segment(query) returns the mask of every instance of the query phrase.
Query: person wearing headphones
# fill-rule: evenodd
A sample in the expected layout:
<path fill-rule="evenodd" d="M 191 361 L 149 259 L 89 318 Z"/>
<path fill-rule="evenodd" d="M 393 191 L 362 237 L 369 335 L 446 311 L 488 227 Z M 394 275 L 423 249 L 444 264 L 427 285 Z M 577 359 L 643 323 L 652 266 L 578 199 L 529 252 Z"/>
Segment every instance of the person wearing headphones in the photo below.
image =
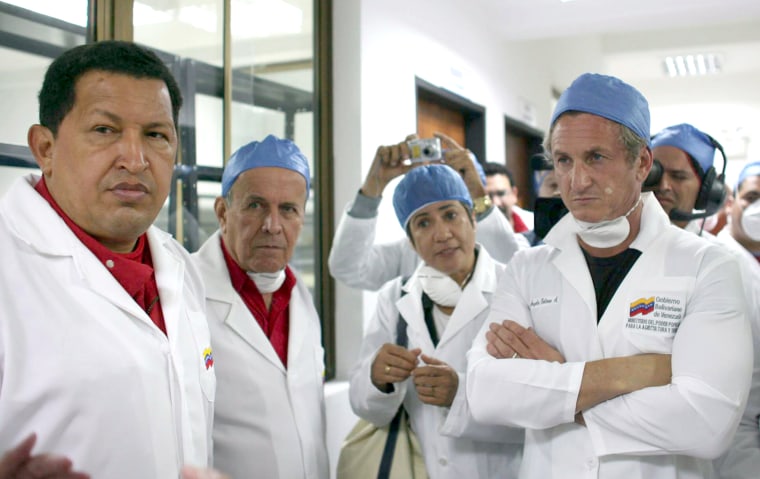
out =
<path fill-rule="evenodd" d="M 734 199 L 729 198 L 724 209 L 728 218 L 728 225 L 716 236 L 720 241 L 742 258 L 742 278 L 748 301 L 756 306 L 759 302 L 760 266 L 758 253 L 760 247 L 760 162 L 754 162 L 746 165 L 740 172 L 734 190 Z M 728 451 L 715 462 L 717 477 L 721 479 L 738 479 L 756 476 L 760 468 L 760 314 L 756 311 L 750 315 L 753 329 L 754 359 L 753 380 L 747 406 L 733 442 Z"/>
<path fill-rule="evenodd" d="M 721 207 L 725 197 L 723 174 L 717 175 L 713 164 L 716 153 L 720 151 L 725 165 L 726 161 L 721 145 L 710 136 L 686 123 L 668 127 L 654 135 L 651 139 L 654 161 L 662 167 L 647 178 L 647 182 L 654 183 L 655 196 L 669 215 L 673 224 L 698 235 L 713 243 L 724 246 L 735 255 L 739 263 L 746 303 L 747 315 L 751 323 L 755 347 L 753 379 L 747 406 L 731 446 L 715 463 L 716 471 L 720 479 L 749 477 L 760 469 L 760 433 L 758 429 L 758 416 L 760 412 L 760 313 L 760 271 L 753 271 L 756 262 L 748 261 L 739 248 L 734 247 L 724 234 L 720 239 L 702 229 L 702 219 L 716 213 Z"/>
<path fill-rule="evenodd" d="M 651 140 L 655 166 L 647 179 L 646 184 L 653 184 L 653 190 L 657 199 L 674 224 L 691 232 L 701 234 L 702 222 L 696 220 L 710 216 L 721 208 L 725 198 L 723 174 L 718 176 L 713 165 L 716 150 L 723 149 L 713 138 L 689 124 L 684 123 L 665 128 L 653 136 Z"/>

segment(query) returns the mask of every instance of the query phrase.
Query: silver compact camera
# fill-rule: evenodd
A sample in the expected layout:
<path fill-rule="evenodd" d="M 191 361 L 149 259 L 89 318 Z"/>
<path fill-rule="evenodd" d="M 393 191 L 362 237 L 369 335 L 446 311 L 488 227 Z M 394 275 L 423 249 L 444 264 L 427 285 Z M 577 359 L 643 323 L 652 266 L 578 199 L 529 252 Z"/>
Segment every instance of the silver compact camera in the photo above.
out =
<path fill-rule="evenodd" d="M 412 164 L 426 162 L 432 162 L 441 161 L 443 157 L 440 139 L 438 138 L 432 138 L 428 139 L 417 139 L 408 141 L 407 145 L 410 151 L 410 159 L 405 163 Z"/>

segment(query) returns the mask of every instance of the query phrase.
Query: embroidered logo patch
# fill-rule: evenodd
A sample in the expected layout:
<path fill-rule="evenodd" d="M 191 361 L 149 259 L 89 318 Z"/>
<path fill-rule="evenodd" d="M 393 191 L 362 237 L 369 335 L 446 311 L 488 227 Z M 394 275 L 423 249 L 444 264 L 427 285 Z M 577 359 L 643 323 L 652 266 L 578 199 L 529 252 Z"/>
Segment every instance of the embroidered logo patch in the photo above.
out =
<path fill-rule="evenodd" d="M 654 311 L 655 299 L 653 296 L 648 298 L 642 298 L 635 301 L 630 304 L 630 316 L 632 317 L 638 315 L 644 316 Z"/>
<path fill-rule="evenodd" d="M 212 350 L 210 347 L 208 347 L 204 349 L 203 354 L 204 363 L 207 370 L 211 367 L 213 366 L 214 362 Z"/>
<path fill-rule="evenodd" d="M 650 297 L 643 297 L 635 300 L 630 303 L 630 313 L 625 326 L 628 330 L 634 330 L 661 335 L 674 335 L 677 331 L 683 318 L 685 310 L 685 305 L 683 300 L 676 295 L 667 295 L 663 294 Z"/>

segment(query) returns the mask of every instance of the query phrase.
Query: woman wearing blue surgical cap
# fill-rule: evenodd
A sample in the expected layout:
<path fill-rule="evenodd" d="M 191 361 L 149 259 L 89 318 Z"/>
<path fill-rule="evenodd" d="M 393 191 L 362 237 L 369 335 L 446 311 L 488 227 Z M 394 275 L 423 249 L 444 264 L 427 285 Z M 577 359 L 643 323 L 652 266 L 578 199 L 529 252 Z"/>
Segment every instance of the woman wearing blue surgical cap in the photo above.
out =
<path fill-rule="evenodd" d="M 408 413 L 412 428 L 419 438 L 429 478 L 516 478 L 522 451 L 523 430 L 497 426 L 483 426 L 470 421 L 465 390 L 466 353 L 475 335 L 488 315 L 490 300 L 503 265 L 495 261 L 475 240 L 475 226 L 470 195 L 460 175 L 451 168 L 441 165 L 429 165 L 410 170 L 396 188 L 393 199 L 396 215 L 422 262 L 407 280 L 399 278 L 387 284 L 379 294 L 376 313 L 372 319 L 362 345 L 359 362 L 350 374 L 350 400 L 354 413 L 378 426 L 389 424 L 401 405 Z M 396 344 L 399 321 L 406 323 L 407 347 Z"/>
<path fill-rule="evenodd" d="M 421 162 L 411 161 L 414 154 L 405 140 L 398 144 L 378 147 L 373 163 L 362 186 L 351 203 L 347 206 L 336 230 L 328 260 L 328 266 L 332 276 L 350 287 L 376 291 L 393 278 L 408 276 L 414 271 L 420 260 L 418 256 L 403 238 L 390 242 L 375 242 L 378 214 L 383 192 L 392 181 L 419 166 Z M 436 137 L 440 139 L 442 159 L 437 160 L 459 172 L 462 176 L 472 199 L 478 227 L 477 240 L 499 261 L 506 263 L 518 249 L 530 247 L 523 237 L 515 234 L 507 219 L 494 208 L 484 189 L 485 175 L 479 163 L 470 152 L 445 135 L 437 133 Z M 406 140 L 418 139 L 416 135 L 409 135 Z"/>

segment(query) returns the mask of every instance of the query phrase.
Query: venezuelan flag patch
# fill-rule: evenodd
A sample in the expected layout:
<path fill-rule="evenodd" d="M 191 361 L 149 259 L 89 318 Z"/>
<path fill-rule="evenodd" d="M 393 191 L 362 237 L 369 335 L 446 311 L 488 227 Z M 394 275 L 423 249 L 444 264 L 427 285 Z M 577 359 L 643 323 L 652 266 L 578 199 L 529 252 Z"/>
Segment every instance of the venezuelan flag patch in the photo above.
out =
<path fill-rule="evenodd" d="M 210 347 L 208 347 L 204 349 L 203 354 L 203 358 L 205 366 L 207 370 L 213 366 L 214 362 L 212 350 Z"/>
<path fill-rule="evenodd" d="M 654 311 L 655 305 L 655 299 L 653 296 L 648 298 L 641 298 L 631 303 L 630 304 L 630 316 L 632 317 L 638 315 L 646 315 Z"/>

